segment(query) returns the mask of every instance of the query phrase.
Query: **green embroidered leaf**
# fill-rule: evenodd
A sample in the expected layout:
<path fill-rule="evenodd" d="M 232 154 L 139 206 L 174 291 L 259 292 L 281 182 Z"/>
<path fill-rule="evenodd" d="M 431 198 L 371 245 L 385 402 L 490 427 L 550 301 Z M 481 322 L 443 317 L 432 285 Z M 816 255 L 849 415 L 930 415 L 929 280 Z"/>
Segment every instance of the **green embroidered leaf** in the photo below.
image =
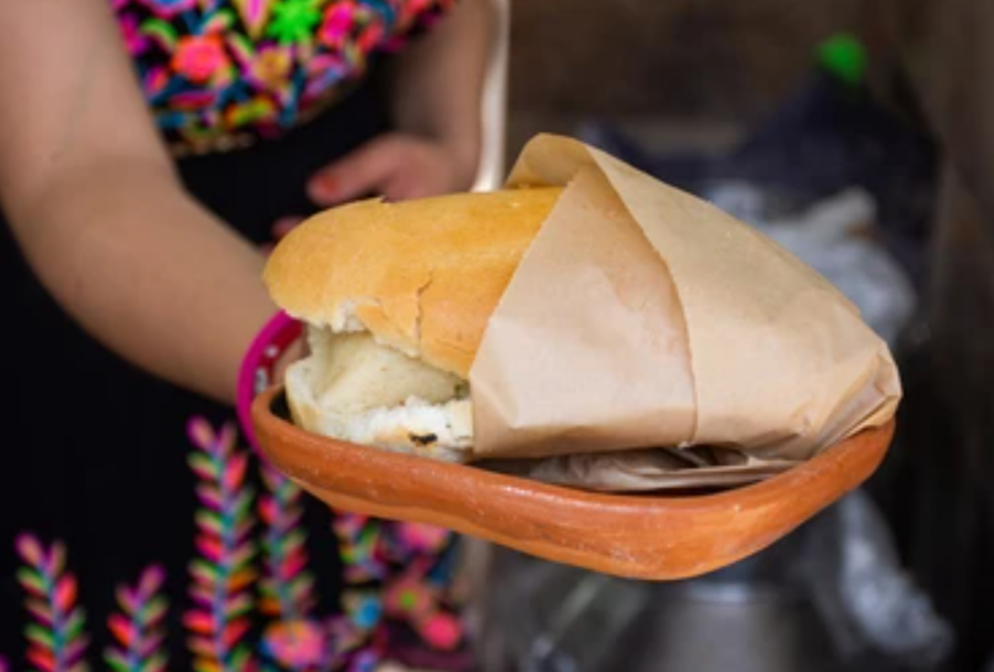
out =
<path fill-rule="evenodd" d="M 232 553 L 229 559 L 229 566 L 234 570 L 242 569 L 246 565 L 250 563 L 256 553 L 256 549 L 254 543 L 250 542 L 246 542 L 242 547 Z"/>
<path fill-rule="evenodd" d="M 300 528 L 296 528 L 287 534 L 285 544 L 287 548 L 295 549 L 303 546 L 306 540 L 306 532 Z"/>
<path fill-rule="evenodd" d="M 217 536 L 221 536 L 222 530 L 222 523 L 219 515 L 215 512 L 204 509 L 199 509 L 195 515 L 195 523 L 204 530 Z"/>
<path fill-rule="evenodd" d="M 201 559 L 197 559 L 191 562 L 190 573 L 197 579 L 205 583 L 213 585 L 217 580 L 218 576 L 218 572 L 215 566 Z"/>
<path fill-rule="evenodd" d="M 26 589 L 39 595 L 46 595 L 48 591 L 48 582 L 34 569 L 27 567 L 22 567 L 17 573 L 17 578 L 20 584 Z"/>
<path fill-rule="evenodd" d="M 141 33 L 150 37 L 158 42 L 165 50 L 170 52 L 175 49 L 177 42 L 177 35 L 175 30 L 171 24 L 165 20 L 154 18 L 150 18 L 143 22 L 139 29 Z"/>
<path fill-rule="evenodd" d="M 216 463 L 208 456 L 202 453 L 193 452 L 188 457 L 188 463 L 191 467 L 201 478 L 213 480 L 217 478 L 218 472 Z"/>
<path fill-rule="evenodd" d="M 168 609 L 169 603 L 167 599 L 161 595 L 153 598 L 145 607 L 142 617 L 144 624 L 153 625 L 159 621 Z"/>
<path fill-rule="evenodd" d="M 255 50 L 251 41 L 244 35 L 234 31 L 225 34 L 225 38 L 230 49 L 237 59 L 244 65 L 252 62 L 255 57 Z"/>
<path fill-rule="evenodd" d="M 77 607 L 67 621 L 64 627 L 65 639 L 68 641 L 73 641 L 82 633 L 85 626 L 85 610 Z"/>
<path fill-rule="evenodd" d="M 157 652 L 148 658 L 143 664 L 140 669 L 140 672 L 159 672 L 165 669 L 169 657 L 164 652 Z"/>
<path fill-rule="evenodd" d="M 231 667 L 235 670 L 244 670 L 249 669 L 250 650 L 243 646 L 239 646 L 234 653 L 231 659 Z"/>
<path fill-rule="evenodd" d="M 26 638 L 32 643 L 46 650 L 52 650 L 55 646 L 55 641 L 53 633 L 49 630 L 33 623 L 26 625 L 24 633 Z"/>
<path fill-rule="evenodd" d="M 310 594 L 314 585 L 314 577 L 308 573 L 303 573 L 291 581 L 291 594 L 295 600 L 300 600 Z"/>
<path fill-rule="evenodd" d="M 164 652 L 157 652 L 147 659 L 145 663 L 142 666 L 140 672 L 158 672 L 165 669 L 169 657 Z"/>
<path fill-rule="evenodd" d="M 113 649 L 108 649 L 104 654 L 103 658 L 107 665 L 115 672 L 132 672 L 126 660 L 121 652 Z"/>
<path fill-rule="evenodd" d="M 207 21 L 203 25 L 201 30 L 205 33 L 212 33 L 225 31 L 232 26 L 235 21 L 235 16 L 229 8 L 221 8 L 213 13 Z"/>
<path fill-rule="evenodd" d="M 240 520 L 244 519 L 253 506 L 255 493 L 251 487 L 246 487 L 240 493 L 236 500 L 234 508 L 234 514 L 236 519 Z"/>
<path fill-rule="evenodd" d="M 251 611 L 254 605 L 252 597 L 248 594 L 244 593 L 228 600 L 225 605 L 225 612 L 228 617 L 232 619 L 237 618 Z"/>

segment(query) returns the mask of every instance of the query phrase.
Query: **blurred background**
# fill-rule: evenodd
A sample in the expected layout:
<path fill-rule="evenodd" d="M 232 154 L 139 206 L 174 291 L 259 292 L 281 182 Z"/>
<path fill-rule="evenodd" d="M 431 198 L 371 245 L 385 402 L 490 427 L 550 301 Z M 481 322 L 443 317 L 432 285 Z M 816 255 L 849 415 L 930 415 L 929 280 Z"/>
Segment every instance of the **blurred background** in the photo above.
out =
<path fill-rule="evenodd" d="M 906 387 L 897 438 L 883 467 L 864 488 L 765 553 L 718 574 L 679 584 L 653 585 L 601 577 L 499 551 L 492 569 L 494 590 L 486 603 L 486 668 L 490 670 L 695 670 L 994 670 L 994 634 L 985 617 L 994 594 L 992 575 L 994 440 L 994 200 L 990 184 L 994 154 L 994 84 L 985 74 L 994 62 L 994 3 L 977 0 L 666 0 L 512 2 L 510 14 L 509 101 L 505 147 L 510 162 L 532 134 L 548 131 L 574 135 L 710 200 L 777 239 L 843 289 L 895 351 Z"/>

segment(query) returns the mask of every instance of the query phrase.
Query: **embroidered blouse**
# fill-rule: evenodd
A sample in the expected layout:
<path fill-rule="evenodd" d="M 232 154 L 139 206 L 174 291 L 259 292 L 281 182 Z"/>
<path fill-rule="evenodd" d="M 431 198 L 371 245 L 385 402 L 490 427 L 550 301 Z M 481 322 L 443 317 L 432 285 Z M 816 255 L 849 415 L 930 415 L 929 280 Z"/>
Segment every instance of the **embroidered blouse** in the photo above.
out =
<path fill-rule="evenodd" d="M 321 111 L 361 78 L 378 55 L 396 50 L 405 40 L 429 25 L 456 0 L 110 0 L 146 97 L 161 130 L 174 149 L 199 153 L 246 145 L 254 139 L 276 136 Z"/>

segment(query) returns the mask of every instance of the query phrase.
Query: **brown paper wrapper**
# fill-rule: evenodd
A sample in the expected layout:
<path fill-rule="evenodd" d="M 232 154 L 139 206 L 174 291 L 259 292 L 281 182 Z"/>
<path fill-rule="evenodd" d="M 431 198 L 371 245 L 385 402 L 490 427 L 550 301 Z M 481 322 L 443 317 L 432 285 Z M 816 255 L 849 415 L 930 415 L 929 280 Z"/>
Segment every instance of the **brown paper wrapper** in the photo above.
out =
<path fill-rule="evenodd" d="M 480 459 L 531 458 L 514 465 L 543 480 L 600 489 L 639 490 L 717 485 L 755 480 L 790 467 L 862 429 L 884 423 L 893 415 L 902 393 L 898 373 L 886 344 L 863 323 L 856 308 L 826 280 L 764 236 L 709 204 L 661 182 L 577 141 L 543 134 L 527 144 L 508 180 L 508 187 L 564 185 L 564 192 L 522 261 L 489 323 L 469 377 L 474 400 L 475 454 Z M 703 445 L 728 455 L 712 464 L 679 465 L 643 449 L 678 449 Z"/>

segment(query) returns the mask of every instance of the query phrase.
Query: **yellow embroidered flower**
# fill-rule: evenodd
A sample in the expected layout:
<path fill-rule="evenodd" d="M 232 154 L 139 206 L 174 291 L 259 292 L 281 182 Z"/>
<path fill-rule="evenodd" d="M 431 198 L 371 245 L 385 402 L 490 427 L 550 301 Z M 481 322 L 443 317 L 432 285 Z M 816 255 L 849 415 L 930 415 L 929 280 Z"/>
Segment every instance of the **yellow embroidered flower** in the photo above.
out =
<path fill-rule="evenodd" d="M 249 76 L 263 88 L 269 90 L 275 90 L 282 86 L 286 81 L 293 65 L 293 59 L 289 48 L 278 46 L 267 46 L 258 52 L 250 67 Z"/>

